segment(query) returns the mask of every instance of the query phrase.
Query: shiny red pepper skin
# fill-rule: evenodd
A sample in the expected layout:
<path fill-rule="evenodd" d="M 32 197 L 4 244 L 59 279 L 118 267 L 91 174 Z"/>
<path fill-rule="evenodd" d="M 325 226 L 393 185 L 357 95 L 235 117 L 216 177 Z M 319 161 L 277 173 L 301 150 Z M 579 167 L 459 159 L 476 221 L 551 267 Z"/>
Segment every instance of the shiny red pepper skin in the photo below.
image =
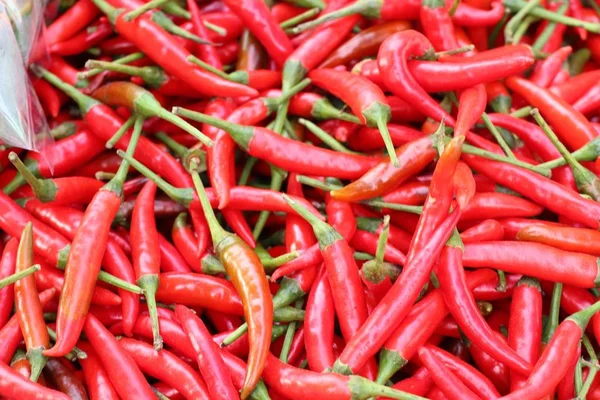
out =
<path fill-rule="evenodd" d="M 480 84 L 463 91 L 459 97 L 459 104 L 458 113 L 456 119 L 456 124 L 454 132 L 454 136 L 467 135 L 468 132 L 479 119 L 481 114 L 485 111 L 487 100 L 487 94 L 484 85 Z"/>
<path fill-rule="evenodd" d="M 423 137 L 399 147 L 396 151 L 397 156 L 402 167 L 398 168 L 394 167 L 388 159 L 382 161 L 377 165 L 372 168 L 359 178 L 343 188 L 332 191 L 331 196 L 335 199 L 350 202 L 354 202 L 371 198 L 383 195 L 389 192 L 405 180 L 411 177 L 420 171 L 433 160 L 437 153 L 433 145 L 433 141 L 432 137 Z"/>
<path fill-rule="evenodd" d="M 157 300 L 169 304 L 177 303 L 192 307 L 212 308 L 212 309 L 229 314 L 239 315 L 243 315 L 243 311 L 241 301 L 232 284 L 227 280 L 202 274 L 188 273 L 165 273 L 160 275 L 158 291 L 156 296 Z"/>
<path fill-rule="evenodd" d="M 24 207 L 42 221 L 62 234 L 68 239 L 73 240 L 81 223 L 84 213 L 78 210 L 65 206 L 61 206 L 45 205 L 33 200 L 29 200 Z M 135 283 L 135 277 L 133 272 L 133 268 L 127 256 L 113 239 L 109 239 L 106 246 L 102 263 L 108 272 L 130 283 Z M 131 335 L 131 330 L 139 311 L 139 296 L 128 291 L 120 290 L 118 295 L 121 297 L 123 306 L 123 318 L 125 325 L 125 331 L 127 335 Z"/>
<path fill-rule="evenodd" d="M 508 342 L 518 355 L 534 366 L 537 361 L 541 350 L 542 332 L 542 296 L 541 289 L 537 280 L 529 278 L 522 278 L 517 285 L 513 292 L 508 330 Z M 515 390 L 523 386 L 528 377 L 520 375 L 515 371 L 511 371 L 511 390 Z"/>
<path fill-rule="evenodd" d="M 114 387 L 121 398 L 132 398 L 152 400 L 156 398 L 150 386 L 147 382 L 145 377 L 129 354 L 120 346 L 118 342 L 114 337 L 102 324 L 97 318 L 90 314 L 88 314 L 83 330 L 92 346 L 96 351 L 99 358 L 102 364 L 105 368 Z"/>
<path fill-rule="evenodd" d="M 498 241 L 504 239 L 504 229 L 501 223 L 493 219 L 488 219 L 460 233 L 462 243 L 470 243 L 490 241 Z"/>
<path fill-rule="evenodd" d="M 524 360 L 518 355 L 503 341 L 499 341 L 478 310 L 473 297 L 467 286 L 466 277 L 462 263 L 462 248 L 448 245 L 441 254 L 437 272 L 444 297 L 451 313 L 467 337 L 476 345 L 496 359 L 506 364 L 512 369 L 523 374 L 529 373 L 531 366 L 528 361 Z"/>
<path fill-rule="evenodd" d="M 455 28 L 448 10 L 445 6 L 444 1 L 425 1 L 420 10 L 419 19 L 425 35 L 432 44 L 434 49 L 439 52 L 455 49 L 459 47 Z"/>
<path fill-rule="evenodd" d="M 244 0 L 240 1 L 232 0 L 225 0 L 224 2 L 244 23 L 263 46 L 272 59 L 281 67 L 285 62 L 287 58 L 293 51 L 293 47 L 289 39 L 286 34 L 273 17 L 269 9 L 265 3 L 260 0 Z"/>
<path fill-rule="evenodd" d="M 124 338 L 118 341 L 119 346 L 133 359 L 141 371 L 168 384 L 173 387 L 186 398 L 191 399 L 199 399 L 210 398 L 205 383 L 199 374 L 191 367 L 182 360 L 167 350 L 162 350 L 158 352 L 150 345 L 144 342 L 133 339 Z"/>
<path fill-rule="evenodd" d="M 15 238 L 11 238 L 4 247 L 0 261 L 0 279 L 7 277 L 15 272 L 16 259 L 18 246 L 18 240 Z M 4 327 L 12 313 L 14 296 L 14 290 L 12 286 L 7 286 L 7 287 L 0 289 L 0 329 Z"/>
<path fill-rule="evenodd" d="M 82 29 L 88 26 L 93 21 L 96 16 L 100 14 L 100 10 L 89 0 L 83 0 L 76 3 L 67 11 L 53 22 L 44 32 L 44 40 L 47 45 L 51 45 L 69 39 Z"/>
<path fill-rule="evenodd" d="M 306 308 L 306 314 L 304 324 L 306 353 L 310 369 L 317 372 L 322 372 L 329 368 L 333 367 L 335 359 L 333 352 L 334 323 L 335 313 L 333 299 L 325 268 L 321 268 L 320 272 L 315 281 L 309 295 Z"/>
<path fill-rule="evenodd" d="M 67 400 L 72 398 L 68 395 L 52 389 L 47 388 L 30 380 L 23 377 L 11 369 L 8 365 L 1 363 L 0 366 L 0 373 L 3 378 L 0 382 L 0 391 L 4 396 L 11 397 L 43 398 L 50 400 Z"/>
<path fill-rule="evenodd" d="M 419 57 L 432 52 L 432 46 L 425 36 L 414 30 L 407 30 L 388 37 L 382 44 L 379 51 L 377 61 L 385 86 L 401 99 L 413 105 L 425 115 L 439 121 L 444 118 L 446 123 L 453 126 L 455 122 L 453 118 L 438 105 L 415 80 L 408 70 L 408 59 L 412 57 Z"/>
<path fill-rule="evenodd" d="M 110 400 L 118 400 L 119 396 L 112 384 L 109 376 L 106 370 L 102 364 L 95 351 L 89 343 L 81 341 L 76 346 L 86 353 L 87 358 L 78 360 L 82 368 L 86 386 L 91 400 L 101 400 L 105 399 Z"/>
<path fill-rule="evenodd" d="M 516 77 L 510 77 L 506 81 L 507 86 L 516 93 L 523 97 L 531 104 L 535 107 L 539 108 L 541 112 L 554 129 L 559 138 L 571 149 L 575 150 L 581 147 L 598 136 L 587 119 L 562 99 L 553 93 L 534 84 L 524 79 Z"/>
<path fill-rule="evenodd" d="M 466 245 L 463 260 L 465 266 L 478 268 L 489 267 L 520 274 L 524 274 L 542 279 L 552 276 L 554 281 L 584 288 L 589 288 L 597 286 L 599 269 L 596 257 L 585 254 L 568 252 L 537 243 L 504 241 L 498 242 L 471 243 Z"/>
<path fill-rule="evenodd" d="M 595 202 L 583 198 L 573 191 L 551 180 L 520 168 L 470 155 L 464 155 L 463 158 L 471 168 L 500 184 L 523 195 L 538 204 L 561 215 L 565 216 L 590 228 L 597 229 L 600 218 L 600 206 Z"/>
<path fill-rule="evenodd" d="M 52 54 L 63 56 L 75 55 L 84 52 L 93 47 L 99 44 L 112 35 L 113 31 L 110 22 L 105 18 L 101 18 L 98 22 L 69 39 L 53 44 L 49 49 Z"/>
<path fill-rule="evenodd" d="M 187 335 L 196 353 L 196 358 L 200 371 L 208 386 L 208 391 L 212 397 L 226 399 L 236 399 L 238 394 L 234 387 L 223 360 L 220 354 L 220 349 L 216 343 L 214 343 L 211 336 L 203 322 L 190 310 L 183 306 L 177 305 L 175 311 L 176 315 Z"/>

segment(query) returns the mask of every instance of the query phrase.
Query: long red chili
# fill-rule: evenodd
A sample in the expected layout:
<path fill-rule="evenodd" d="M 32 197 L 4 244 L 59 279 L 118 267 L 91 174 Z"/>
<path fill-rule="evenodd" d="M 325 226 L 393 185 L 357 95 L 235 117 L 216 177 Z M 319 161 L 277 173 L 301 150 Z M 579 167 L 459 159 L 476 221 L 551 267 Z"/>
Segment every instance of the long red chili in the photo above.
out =
<path fill-rule="evenodd" d="M 502 241 L 503 242 L 487 242 L 466 244 L 463 256 L 463 261 L 465 266 L 478 268 L 489 267 L 515 273 L 523 274 L 543 279 L 551 276 L 554 281 L 585 288 L 592 288 L 598 285 L 599 268 L 597 258 L 586 254 L 569 252 L 538 243 Z"/>
<path fill-rule="evenodd" d="M 11 275 L 15 272 L 16 264 L 16 259 L 18 247 L 18 241 L 16 238 L 12 238 L 5 244 L 0 261 L 0 279 Z M 12 314 L 14 295 L 14 289 L 8 285 L 7 287 L 0 289 L 0 328 L 4 327 Z"/>
<path fill-rule="evenodd" d="M 49 336 L 43 316 L 43 311 L 36 287 L 35 277 L 30 275 L 19 280 L 14 285 L 16 314 L 19 320 L 19 324 L 24 337 L 27 350 L 27 358 L 31 366 L 31 374 L 30 379 L 36 383 L 46 363 L 47 359 L 42 355 L 42 351 L 50 347 Z M 33 242 L 32 223 L 28 223 L 24 228 L 19 245 L 16 261 L 16 272 L 20 272 L 30 267 L 34 264 L 33 257 Z"/>
<path fill-rule="evenodd" d="M 175 311 L 176 315 L 187 335 L 197 355 L 196 358 L 202 376 L 207 383 L 208 391 L 212 397 L 224 399 L 236 399 L 238 395 L 237 391 L 234 387 L 221 355 L 218 345 L 214 342 L 204 323 L 190 310 L 184 306 L 177 305 Z"/>
<path fill-rule="evenodd" d="M 529 362 L 524 360 L 518 355 L 504 341 L 498 341 L 480 313 L 466 282 L 466 276 L 462 264 L 462 252 L 460 238 L 456 234 L 441 253 L 437 274 L 446 303 L 450 312 L 466 335 L 473 343 L 496 359 L 504 363 L 512 369 L 524 375 L 528 374 L 532 368 Z"/>
<path fill-rule="evenodd" d="M 241 398 L 245 399 L 252 393 L 260 378 L 268 354 L 273 320 L 273 304 L 264 269 L 256 253 L 242 240 L 237 236 L 226 231 L 220 226 L 204 190 L 201 179 L 197 172 L 193 172 L 192 177 L 206 218 L 209 225 L 215 253 L 224 266 L 236 289 L 242 301 L 244 308 L 244 313 L 248 326 L 250 349 L 248 361 L 248 370 L 241 393 Z"/>

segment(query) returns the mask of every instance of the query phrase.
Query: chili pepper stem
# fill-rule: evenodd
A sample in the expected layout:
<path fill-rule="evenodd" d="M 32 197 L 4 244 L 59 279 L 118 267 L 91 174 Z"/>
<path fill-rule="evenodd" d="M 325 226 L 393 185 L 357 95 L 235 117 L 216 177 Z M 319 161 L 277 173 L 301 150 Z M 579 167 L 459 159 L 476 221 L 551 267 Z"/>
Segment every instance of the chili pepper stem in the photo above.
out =
<path fill-rule="evenodd" d="M 425 400 L 425 398 L 378 384 L 360 376 L 351 376 L 348 383 L 353 399 L 360 399 L 362 400 L 378 396 L 401 400 Z"/>
<path fill-rule="evenodd" d="M 598 156 L 600 156 L 600 138 L 596 138 L 585 145 L 571 154 L 574 159 L 578 161 L 595 161 Z M 564 157 L 561 157 L 538 165 L 538 167 L 553 169 L 559 167 L 563 166 L 567 164 L 567 162 Z"/>
<path fill-rule="evenodd" d="M 497 161 L 503 162 L 517 166 L 531 171 L 546 177 L 550 177 L 552 172 L 548 169 L 535 166 L 519 160 L 514 160 L 507 157 L 496 154 L 467 144 L 463 144 L 463 153 L 468 154 L 475 155 L 492 160 Z"/>
<path fill-rule="evenodd" d="M 533 8 L 529 11 L 529 15 L 573 27 L 580 27 L 594 33 L 600 33 L 600 24 L 593 23 L 562 15 L 545 9 L 545 8 L 537 6 Z M 529 4 L 522 0 L 503 0 L 503 4 L 508 8 L 512 10 L 519 10 Z"/>
<path fill-rule="evenodd" d="M 291 29 L 290 32 L 295 35 L 299 34 L 307 30 L 312 29 L 327 22 L 354 14 L 360 14 L 369 17 L 379 17 L 378 10 L 381 6 L 382 0 L 359 0 L 347 6 L 326 14 L 309 22 L 303 23 Z"/>
<path fill-rule="evenodd" d="M 43 348 L 32 348 L 27 351 L 26 356 L 30 364 L 31 368 L 30 380 L 36 383 L 41 374 L 46 363 L 48 358 L 42 354 Z"/>
<path fill-rule="evenodd" d="M 15 167 L 31 187 L 35 195 L 41 202 L 53 201 L 56 188 L 51 181 L 43 179 L 38 179 L 27 167 L 20 159 L 14 151 L 9 154 L 9 160 Z"/>
<path fill-rule="evenodd" d="M 532 109 L 531 114 L 540 127 L 570 166 L 576 181 L 577 188 L 597 201 L 600 200 L 600 181 L 595 174 L 580 164 L 571 154 L 566 147 L 562 144 L 558 138 L 541 115 L 537 109 Z"/>
<path fill-rule="evenodd" d="M 589 321 L 600 309 L 600 301 L 597 302 L 582 310 L 569 316 L 567 319 L 574 322 L 584 331 Z"/>
<path fill-rule="evenodd" d="M 133 115 L 126 120 L 123 124 L 117 131 L 106 143 L 105 147 L 108 149 L 112 149 L 116 144 L 127 132 L 135 123 L 135 122 L 138 117 L 139 116 Z"/>
<path fill-rule="evenodd" d="M 191 63 L 200 67 L 205 70 L 214 74 L 224 79 L 232 81 L 236 81 L 232 76 L 213 66 L 203 61 L 194 55 L 190 55 L 187 59 Z"/>
<path fill-rule="evenodd" d="M 85 114 L 94 106 L 100 104 L 97 100 L 85 95 L 73 86 L 66 83 L 52 73 L 40 66 L 33 63 L 30 68 L 35 75 L 42 77 L 50 83 L 62 91 L 73 100 L 77 103 L 82 113 Z"/>
<path fill-rule="evenodd" d="M 250 140 L 253 134 L 253 127 L 244 126 L 226 121 L 197 112 L 196 112 L 179 107 L 173 107 L 172 113 L 198 122 L 205 123 L 218 128 L 224 130 L 230 134 L 233 140 L 245 149 L 247 149 Z"/>
<path fill-rule="evenodd" d="M 135 169 L 154 183 L 173 200 L 185 205 L 189 205 L 193 199 L 192 189 L 186 188 L 177 188 L 171 185 L 130 155 L 121 150 L 117 150 L 117 155 L 126 161 Z"/>
<path fill-rule="evenodd" d="M 328 146 L 332 149 L 340 152 L 352 154 L 360 154 L 351 150 L 350 150 L 325 131 L 318 126 L 312 122 L 303 118 L 299 118 L 297 122 L 304 126 L 312 133 L 316 136 Z"/>
<path fill-rule="evenodd" d="M 382 348 L 379 354 L 378 374 L 375 382 L 383 386 L 393 375 L 407 364 L 409 361 L 400 356 L 398 352 Z"/>
<path fill-rule="evenodd" d="M 0 289 L 10 285 L 21 279 L 33 274 L 41 269 L 40 265 L 36 264 L 26 269 L 6 277 L 0 280 Z"/>
<path fill-rule="evenodd" d="M 158 8 L 172 0 L 151 0 L 138 8 L 134 10 L 128 12 L 124 15 L 124 19 L 129 22 L 140 16 L 146 12 L 156 8 Z"/>
<path fill-rule="evenodd" d="M 163 348 L 163 340 L 160 334 L 158 319 L 158 316 L 156 300 L 156 294 L 159 282 L 159 277 L 156 275 L 147 274 L 147 275 L 142 276 L 137 280 L 137 284 L 144 290 L 144 295 L 147 304 L 152 326 L 153 341 L 153 345 L 156 350 L 159 351 Z"/>
<path fill-rule="evenodd" d="M 326 223 L 322 221 L 308 210 L 285 194 L 282 194 L 283 199 L 303 218 L 312 226 L 321 247 L 322 248 L 329 246 L 338 240 L 342 240 L 342 237 L 336 230 Z"/>
<path fill-rule="evenodd" d="M 186 121 L 174 114 L 169 112 L 163 108 L 162 108 L 157 112 L 157 116 L 175 125 L 183 130 L 187 132 L 202 142 L 205 146 L 209 147 L 213 147 L 214 142 L 199 130 L 190 124 Z"/>
<path fill-rule="evenodd" d="M 3 194 L 10 195 L 16 190 L 27 183 L 25 179 L 22 174 L 17 174 L 2 190 Z"/>
<path fill-rule="evenodd" d="M 312 18 L 320 13 L 320 8 L 312 8 L 296 16 L 284 21 L 279 24 L 284 29 L 291 28 L 303 22 Z"/>
<path fill-rule="evenodd" d="M 166 15 L 161 11 L 154 11 L 151 16 L 152 21 L 163 28 L 163 29 L 172 34 L 192 41 L 199 44 L 206 45 L 214 45 L 214 43 L 207 41 L 192 33 L 182 28 L 177 25 Z"/>
<path fill-rule="evenodd" d="M 105 70 L 105 67 L 111 67 L 117 65 L 121 65 L 136 61 L 141 59 L 145 57 L 144 53 L 139 52 L 128 55 L 117 59 L 111 62 L 106 62 L 98 60 L 88 60 L 85 65 L 88 70 L 89 71 L 79 72 L 77 77 L 84 78 L 88 78 L 92 77 L 101 73 Z M 91 66 L 94 65 L 94 67 Z"/>

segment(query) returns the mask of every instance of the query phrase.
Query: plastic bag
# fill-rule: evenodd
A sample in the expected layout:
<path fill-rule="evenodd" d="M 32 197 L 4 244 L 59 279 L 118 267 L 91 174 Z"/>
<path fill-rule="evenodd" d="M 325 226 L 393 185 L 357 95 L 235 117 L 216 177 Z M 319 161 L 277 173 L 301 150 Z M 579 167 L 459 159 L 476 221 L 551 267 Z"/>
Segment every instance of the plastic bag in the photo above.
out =
<path fill-rule="evenodd" d="M 32 87 L 27 71 L 27 61 L 42 27 L 45 2 L 37 0 L 1 0 L 0 5 L 0 72 L 0 135 L 0 139 L 4 145 L 39 151 L 52 141 L 41 105 Z"/>

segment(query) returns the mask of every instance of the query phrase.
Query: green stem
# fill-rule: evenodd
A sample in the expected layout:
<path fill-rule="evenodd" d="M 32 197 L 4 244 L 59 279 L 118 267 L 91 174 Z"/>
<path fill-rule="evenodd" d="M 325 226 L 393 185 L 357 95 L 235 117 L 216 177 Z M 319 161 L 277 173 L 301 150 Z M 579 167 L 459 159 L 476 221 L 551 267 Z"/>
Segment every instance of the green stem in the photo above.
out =
<path fill-rule="evenodd" d="M 121 65 L 136 61 L 141 59 L 145 57 L 144 53 L 138 52 L 122 57 L 108 63 L 112 65 L 117 64 Z M 98 60 L 89 60 L 84 66 L 90 70 L 87 71 L 79 72 L 77 77 L 84 78 L 89 78 L 99 74 L 106 70 L 104 68 L 97 68 L 89 69 L 88 63 L 93 62 L 93 63 L 98 62 L 102 62 Z"/>
<path fill-rule="evenodd" d="M 488 115 L 484 112 L 481 117 L 484 123 L 489 131 L 494 137 L 502 149 L 509 158 L 515 160 L 517 159 L 511 149 L 508 145 L 504 140 L 502 136 L 490 119 Z"/>
<path fill-rule="evenodd" d="M 267 269 L 271 270 L 281 266 L 282 265 L 297 258 L 301 254 L 297 251 L 292 251 L 273 258 L 262 260 L 263 266 Z"/>
<path fill-rule="evenodd" d="M 151 17 L 152 21 L 159 25 L 168 32 L 174 35 L 179 36 L 192 41 L 199 44 L 208 45 L 214 45 L 214 43 L 207 41 L 192 33 L 180 27 L 171 21 L 171 19 L 161 11 L 154 11 Z"/>
<path fill-rule="evenodd" d="M 128 12 L 123 16 L 124 20 L 129 22 L 140 16 L 146 12 L 154 9 L 158 8 L 173 0 L 150 0 L 150 1 L 139 7 L 138 8 Z"/>
<path fill-rule="evenodd" d="M 258 159 L 250 156 L 246 161 L 243 168 L 238 182 L 238 186 L 245 186 L 247 183 L 253 168 L 256 163 L 257 163 Z"/>
<path fill-rule="evenodd" d="M 522 108 L 514 111 L 515 112 L 510 113 L 510 117 L 511 116 L 515 118 L 522 118 L 529 117 L 531 114 L 531 110 L 534 109 L 530 106 L 526 106 Z"/>
<path fill-rule="evenodd" d="M 156 294 L 159 282 L 159 275 L 147 274 L 141 276 L 137 281 L 138 285 L 144 290 L 144 295 L 147 305 L 151 323 L 153 338 L 153 345 L 156 351 L 162 350 L 163 346 L 163 340 L 160 333 L 156 300 Z"/>
<path fill-rule="evenodd" d="M 191 63 L 200 67 L 205 70 L 214 74 L 224 79 L 231 81 L 235 81 L 230 75 L 215 67 L 201 60 L 194 55 L 190 55 L 187 59 Z"/>
<path fill-rule="evenodd" d="M 527 32 L 531 25 L 537 21 L 537 18 L 531 16 L 527 16 L 521 23 L 515 31 L 513 36 L 512 39 L 512 44 L 516 45 L 520 42 L 523 37 Z"/>
<path fill-rule="evenodd" d="M 203 25 L 208 29 L 220 35 L 221 36 L 226 36 L 228 31 L 224 28 L 218 25 L 212 23 L 208 21 L 204 20 Z"/>
<path fill-rule="evenodd" d="M 552 36 L 556 28 L 557 24 L 556 22 L 550 22 L 538 37 L 532 46 L 535 51 L 542 51 L 542 50 L 548 41 Z M 568 8 L 568 0 L 561 5 L 557 11 L 557 14 L 561 15 L 565 14 Z"/>
<path fill-rule="evenodd" d="M 320 13 L 320 8 L 312 8 L 296 16 L 284 21 L 280 25 L 283 30 L 293 27 L 299 24 L 312 18 Z"/>
<path fill-rule="evenodd" d="M 35 265 L 11 275 L 4 278 L 0 280 L 0 289 L 10 285 L 21 279 L 26 277 L 40 270 L 40 264 L 35 264 Z"/>
<path fill-rule="evenodd" d="M 167 121 L 180 128 L 193 136 L 202 142 L 205 146 L 212 147 L 214 144 L 212 140 L 207 136 L 199 130 L 189 123 L 177 115 L 174 114 L 161 107 L 157 114 L 158 117 Z"/>
<path fill-rule="evenodd" d="M 224 229 L 219 223 L 208 198 L 199 174 L 194 167 L 195 162 L 192 162 L 191 169 L 192 171 L 191 176 L 205 216 L 206 220 L 208 224 L 214 246 L 216 246 L 224 239 L 231 234 Z"/>
<path fill-rule="evenodd" d="M 138 117 L 136 115 L 132 115 L 132 116 L 128 118 L 112 137 L 107 141 L 105 147 L 108 149 L 112 149 L 116 144 L 127 132 L 135 123 Z"/>
<path fill-rule="evenodd" d="M 189 188 L 177 188 L 171 185 L 130 155 L 121 150 L 117 150 L 117 155 L 125 160 L 130 165 L 139 172 L 157 185 L 168 197 L 177 202 L 187 206 L 194 200 L 193 189 Z"/>
<path fill-rule="evenodd" d="M 401 204 L 393 203 L 386 202 L 381 200 L 369 200 L 364 202 L 364 203 L 374 207 L 390 209 L 390 210 L 399 211 L 420 215 L 423 209 L 423 206 L 413 206 Z"/>
<path fill-rule="evenodd" d="M 510 16 L 510 12 L 505 12 L 505 13 L 502 19 L 495 25 L 490 34 L 488 40 L 488 48 L 492 48 L 496 47 L 495 44 L 497 38 L 500 33 L 505 25 L 507 21 Z"/>
<path fill-rule="evenodd" d="M 344 186 L 323 182 L 317 179 L 301 175 L 297 175 L 297 181 L 305 185 L 320 189 L 325 191 L 329 191 L 338 190 Z"/>
<path fill-rule="evenodd" d="M 566 16 L 547 10 L 539 5 L 529 10 L 530 15 L 543 19 L 574 27 L 580 27 L 594 33 L 600 33 L 600 24 L 593 23 Z M 527 7 L 528 3 L 523 0 L 503 0 L 503 4 L 510 9 L 514 11 Z"/>
<path fill-rule="evenodd" d="M 296 329 L 296 321 L 289 323 L 282 347 L 282 349 L 279 357 L 282 362 L 287 363 L 290 349 L 295 335 Z M 296 303 L 296 308 L 300 309 L 302 307 L 303 301 L 299 299 Z"/>
<path fill-rule="evenodd" d="M 556 283 L 555 282 L 551 299 L 550 310 L 547 322 L 542 337 L 542 343 L 548 343 L 554 334 L 558 326 L 559 322 L 560 307 L 560 303 L 562 295 L 562 290 L 563 286 L 562 283 Z"/>
<path fill-rule="evenodd" d="M 505 39 L 506 43 L 512 43 L 512 38 L 515 31 L 520 24 L 523 19 L 531 12 L 531 10 L 540 4 L 540 0 L 531 0 L 517 12 L 505 26 L 504 31 Z"/>
<path fill-rule="evenodd" d="M 514 160 L 504 156 L 466 144 L 463 144 L 463 153 L 468 154 L 475 155 L 492 160 L 506 163 L 520 167 L 536 173 L 546 177 L 551 177 L 551 172 L 547 169 L 538 167 L 519 160 Z"/>
<path fill-rule="evenodd" d="M 299 118 L 298 121 L 300 124 L 304 126 L 320 140 L 324 143 L 330 148 L 339 152 L 351 154 L 359 154 L 347 148 L 328 133 L 312 122 L 303 118 Z"/>

